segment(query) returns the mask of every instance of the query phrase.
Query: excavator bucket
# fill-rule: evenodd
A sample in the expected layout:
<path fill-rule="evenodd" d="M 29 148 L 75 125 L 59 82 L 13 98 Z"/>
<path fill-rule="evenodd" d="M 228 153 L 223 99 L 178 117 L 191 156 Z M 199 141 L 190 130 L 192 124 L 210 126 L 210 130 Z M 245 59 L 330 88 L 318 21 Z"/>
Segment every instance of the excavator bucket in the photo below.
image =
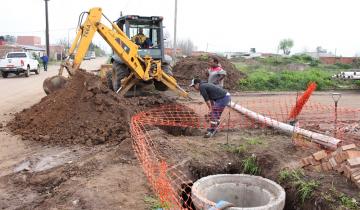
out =
<path fill-rule="evenodd" d="M 45 79 L 43 83 L 43 88 L 45 92 L 47 95 L 57 90 L 64 88 L 65 84 L 66 84 L 67 80 L 66 78 L 62 76 L 56 75 L 57 76 L 50 77 Z"/>

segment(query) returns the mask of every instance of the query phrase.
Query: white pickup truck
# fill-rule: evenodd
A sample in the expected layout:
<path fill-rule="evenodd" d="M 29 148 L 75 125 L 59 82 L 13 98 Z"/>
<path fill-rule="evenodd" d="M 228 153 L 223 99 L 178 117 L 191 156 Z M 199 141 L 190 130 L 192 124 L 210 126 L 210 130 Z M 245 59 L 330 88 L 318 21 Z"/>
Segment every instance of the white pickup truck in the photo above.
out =
<path fill-rule="evenodd" d="M 28 77 L 30 76 L 30 72 L 35 72 L 35 74 L 39 74 L 40 72 L 40 66 L 37 60 L 33 58 L 33 56 L 28 52 L 10 52 L 6 54 L 5 58 L 0 60 L 0 70 L 3 78 L 7 78 L 9 73 L 13 73 L 17 75 L 21 73 L 25 73 L 25 76 Z"/>

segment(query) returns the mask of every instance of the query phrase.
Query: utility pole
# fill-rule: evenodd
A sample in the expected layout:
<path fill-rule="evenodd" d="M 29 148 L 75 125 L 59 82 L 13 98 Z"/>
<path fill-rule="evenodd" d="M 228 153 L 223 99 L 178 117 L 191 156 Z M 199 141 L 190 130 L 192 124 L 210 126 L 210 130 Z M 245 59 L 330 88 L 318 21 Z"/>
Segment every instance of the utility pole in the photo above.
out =
<path fill-rule="evenodd" d="M 173 50 L 174 62 L 176 62 L 176 47 L 177 49 L 176 37 L 177 21 L 177 0 L 175 0 L 175 8 L 174 23 L 174 43 Z"/>
<path fill-rule="evenodd" d="M 44 0 L 45 2 L 45 8 L 46 24 L 46 51 L 48 58 L 50 55 L 49 40 L 49 31 L 48 16 L 48 1 L 50 0 Z"/>

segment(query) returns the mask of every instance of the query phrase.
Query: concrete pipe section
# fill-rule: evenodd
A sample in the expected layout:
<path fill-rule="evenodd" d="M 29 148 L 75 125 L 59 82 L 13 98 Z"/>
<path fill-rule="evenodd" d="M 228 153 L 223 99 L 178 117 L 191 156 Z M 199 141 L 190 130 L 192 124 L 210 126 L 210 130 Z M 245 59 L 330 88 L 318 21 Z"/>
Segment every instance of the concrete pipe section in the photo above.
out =
<path fill-rule="evenodd" d="M 235 210 L 283 210 L 285 203 L 285 190 L 278 184 L 268 179 L 262 177 L 242 174 L 220 174 L 218 175 L 213 175 L 202 178 L 195 182 L 192 188 L 192 200 L 197 209 L 206 210 L 214 209 Z"/>

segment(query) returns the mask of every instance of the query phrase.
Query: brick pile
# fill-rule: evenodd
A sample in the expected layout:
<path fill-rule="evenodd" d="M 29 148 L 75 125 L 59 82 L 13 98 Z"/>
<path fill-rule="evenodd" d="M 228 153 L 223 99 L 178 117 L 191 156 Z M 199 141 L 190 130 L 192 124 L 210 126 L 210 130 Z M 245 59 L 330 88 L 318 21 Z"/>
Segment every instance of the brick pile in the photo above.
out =
<path fill-rule="evenodd" d="M 308 166 L 318 171 L 324 171 L 335 170 L 344 175 L 344 176 L 352 181 L 360 188 L 360 148 L 354 144 L 350 144 L 339 147 L 336 151 L 330 152 L 323 150 L 321 150 L 307 157 L 303 158 L 298 162 L 297 166 L 302 168 Z"/>

